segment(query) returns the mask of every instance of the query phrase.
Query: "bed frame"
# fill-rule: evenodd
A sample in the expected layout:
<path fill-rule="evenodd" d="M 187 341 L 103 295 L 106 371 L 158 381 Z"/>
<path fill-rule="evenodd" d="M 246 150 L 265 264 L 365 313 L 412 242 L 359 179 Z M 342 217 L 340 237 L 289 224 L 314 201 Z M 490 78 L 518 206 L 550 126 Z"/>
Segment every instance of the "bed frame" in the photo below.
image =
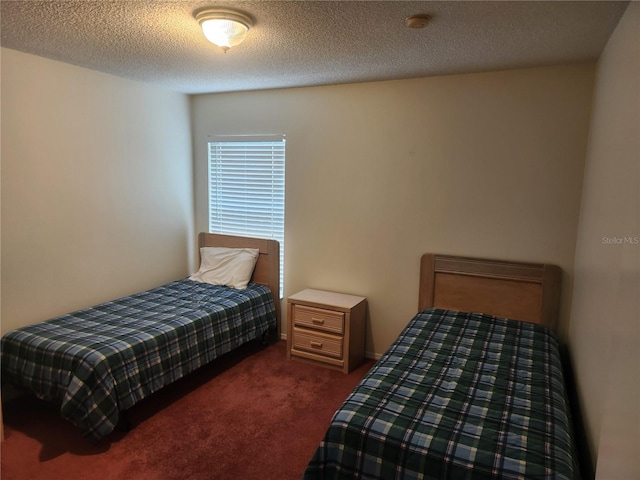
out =
<path fill-rule="evenodd" d="M 557 332 L 559 302 L 562 271 L 558 266 L 547 264 L 523 263 L 443 255 L 429 253 L 422 256 L 420 270 L 419 309 L 438 308 L 484 313 L 511 319 L 537 323 Z"/>
<path fill-rule="evenodd" d="M 280 289 L 280 274 L 279 270 L 280 264 L 280 253 L 279 244 L 276 240 L 224 235 L 201 232 L 198 237 L 198 252 L 201 247 L 255 248 L 259 249 L 260 253 L 251 279 L 252 282 L 263 284 L 267 286 L 271 291 L 273 296 L 276 312 L 278 331 L 277 338 L 280 338 L 281 312 Z"/>

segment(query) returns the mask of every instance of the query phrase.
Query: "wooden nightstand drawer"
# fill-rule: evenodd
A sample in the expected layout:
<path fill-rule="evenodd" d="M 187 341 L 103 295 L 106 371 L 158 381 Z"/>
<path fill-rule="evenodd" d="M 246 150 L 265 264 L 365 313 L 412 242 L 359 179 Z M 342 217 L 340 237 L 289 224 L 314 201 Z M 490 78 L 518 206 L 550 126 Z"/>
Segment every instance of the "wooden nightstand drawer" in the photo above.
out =
<path fill-rule="evenodd" d="M 306 306 L 296 305 L 294 311 L 294 324 L 297 326 L 303 326 L 342 335 L 344 331 L 344 313 L 329 310 L 310 307 Z"/>
<path fill-rule="evenodd" d="M 327 356 L 338 358 L 342 358 L 342 346 L 343 342 L 341 337 L 333 337 L 316 332 L 294 328 L 293 331 L 293 348 L 296 350 L 307 351 Z"/>

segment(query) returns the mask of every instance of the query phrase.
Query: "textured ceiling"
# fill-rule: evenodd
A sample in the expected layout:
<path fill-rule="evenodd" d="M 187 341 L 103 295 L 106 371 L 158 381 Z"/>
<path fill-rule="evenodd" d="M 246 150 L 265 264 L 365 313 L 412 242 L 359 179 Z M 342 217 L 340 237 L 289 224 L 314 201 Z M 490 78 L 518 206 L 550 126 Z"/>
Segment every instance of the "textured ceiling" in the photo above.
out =
<path fill-rule="evenodd" d="M 629 2 L 603 1 L 512 1 L 255 1 L 144 1 L 140 0 L 62 1 L 15 1 L 1 0 L 1 46 L 188 93 L 220 92 L 360 82 L 591 61 L 598 57 Z M 193 16 L 194 11 L 207 6 L 233 7 L 250 15 L 255 23 L 244 43 L 224 53 L 206 40 Z M 430 26 L 422 30 L 408 29 L 404 18 L 417 12 L 432 15 Z"/>

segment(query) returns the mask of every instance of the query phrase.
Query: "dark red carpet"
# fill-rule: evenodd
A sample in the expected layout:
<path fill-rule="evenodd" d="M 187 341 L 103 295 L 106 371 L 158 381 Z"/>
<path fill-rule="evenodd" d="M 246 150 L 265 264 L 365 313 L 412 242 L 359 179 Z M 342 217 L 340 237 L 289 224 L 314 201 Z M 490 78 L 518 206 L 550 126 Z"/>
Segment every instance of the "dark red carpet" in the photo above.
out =
<path fill-rule="evenodd" d="M 1 446 L 1 480 L 28 479 L 158 479 L 291 480 L 300 478 L 308 461 L 322 437 L 334 412 L 374 362 L 370 359 L 349 375 L 323 368 L 286 360 L 286 344 L 281 341 L 268 347 L 252 344 L 241 348 L 134 406 L 128 414 L 134 429 L 127 433 L 115 432 L 96 445 L 84 440 L 73 425 L 61 418 L 53 406 L 30 397 L 7 403 L 4 408 L 5 438 Z"/>

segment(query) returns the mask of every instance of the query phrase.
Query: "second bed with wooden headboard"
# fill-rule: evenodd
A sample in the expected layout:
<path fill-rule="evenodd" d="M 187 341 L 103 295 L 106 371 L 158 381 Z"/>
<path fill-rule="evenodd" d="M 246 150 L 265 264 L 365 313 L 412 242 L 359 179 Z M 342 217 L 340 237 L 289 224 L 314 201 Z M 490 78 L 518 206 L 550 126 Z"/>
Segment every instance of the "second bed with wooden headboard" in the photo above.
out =
<path fill-rule="evenodd" d="M 306 469 L 304 479 L 463 479 L 519 478 L 579 479 L 577 456 L 557 338 L 551 329 L 556 327 L 561 271 L 557 266 L 426 254 L 421 259 L 419 312 L 408 324 L 335 414 L 327 431 Z"/>

